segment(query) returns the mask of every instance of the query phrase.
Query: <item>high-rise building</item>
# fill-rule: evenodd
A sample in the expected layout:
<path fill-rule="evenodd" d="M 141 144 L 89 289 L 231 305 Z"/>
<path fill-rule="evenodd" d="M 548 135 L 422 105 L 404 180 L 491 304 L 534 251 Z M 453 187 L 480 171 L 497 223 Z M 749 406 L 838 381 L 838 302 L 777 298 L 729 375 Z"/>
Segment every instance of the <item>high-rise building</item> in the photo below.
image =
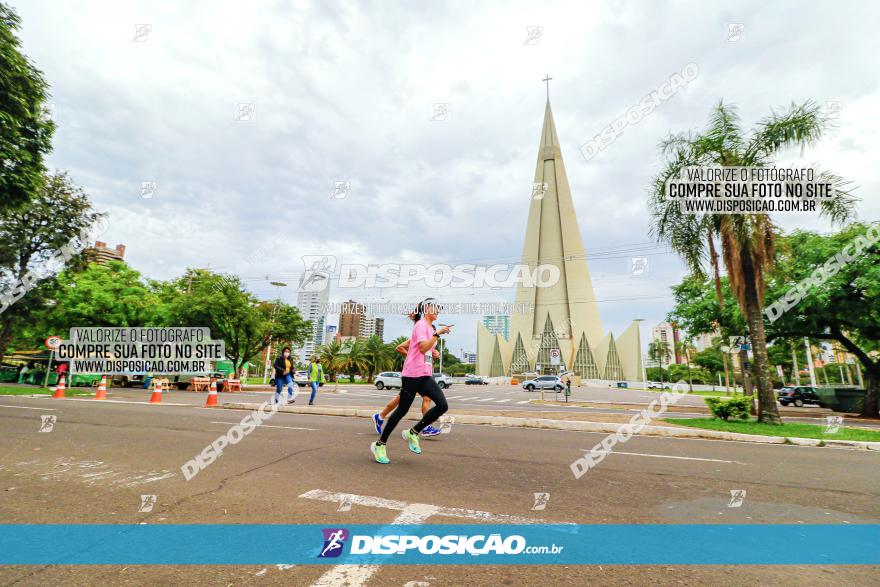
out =
<path fill-rule="evenodd" d="M 510 326 L 510 316 L 504 315 L 488 315 L 483 317 L 483 324 L 489 332 L 490 334 L 503 336 L 505 340 L 509 340 Z"/>
<path fill-rule="evenodd" d="M 365 316 L 366 311 L 365 306 L 352 300 L 342 303 L 337 336 L 339 338 L 356 338 L 361 336 L 361 324 Z"/>
<path fill-rule="evenodd" d="M 555 277 L 537 285 L 518 283 L 515 300 L 517 308 L 529 308 L 528 312 L 511 315 L 508 336 L 492 333 L 483 322 L 478 324 L 476 373 L 483 375 L 509 376 L 534 370 L 537 364 L 547 371 L 566 369 L 585 379 L 642 381 L 642 367 L 638 322 L 633 321 L 619 337 L 603 331 L 583 244 L 549 99 L 546 104 L 530 200 L 521 261 L 538 278 L 542 275 Z"/>
<path fill-rule="evenodd" d="M 312 281 L 326 280 L 326 285 L 322 287 L 311 287 L 307 289 L 301 289 L 298 293 L 297 305 L 304 319 L 310 321 L 312 325 L 311 334 L 297 351 L 299 359 L 304 362 L 308 361 L 319 346 L 323 344 L 324 339 L 326 316 L 326 307 L 329 297 L 329 276 L 322 274 L 316 274 L 312 277 Z"/>
<path fill-rule="evenodd" d="M 371 316 L 363 316 L 360 322 L 359 335 L 360 338 L 368 338 L 376 334 L 382 341 L 384 334 L 384 319 Z"/>
<path fill-rule="evenodd" d="M 660 366 L 666 367 L 674 363 L 679 363 L 678 358 L 678 353 L 676 353 L 675 344 L 677 341 L 677 332 L 674 326 L 667 322 L 663 322 L 654 327 L 652 331 L 652 337 L 654 341 L 658 341 L 665 344 L 666 351 L 660 358 Z"/>
<path fill-rule="evenodd" d="M 477 360 L 477 354 L 472 352 L 468 352 L 463 350 L 462 349 L 460 357 L 461 361 L 466 364 L 475 364 Z"/>
<path fill-rule="evenodd" d="M 337 326 L 333 325 L 326 325 L 325 328 L 324 335 L 323 344 L 328 344 L 336 338 Z"/>
<path fill-rule="evenodd" d="M 694 346 L 697 352 L 702 352 L 713 347 L 713 340 L 721 335 L 717 331 L 713 333 L 704 333 L 697 335 L 693 338 Z"/>
<path fill-rule="evenodd" d="M 87 260 L 92 263 L 103 264 L 113 260 L 123 261 L 126 247 L 122 244 L 118 244 L 114 249 L 109 248 L 105 242 L 100 241 L 96 241 L 93 247 L 89 247 L 84 250 L 84 255 Z"/>

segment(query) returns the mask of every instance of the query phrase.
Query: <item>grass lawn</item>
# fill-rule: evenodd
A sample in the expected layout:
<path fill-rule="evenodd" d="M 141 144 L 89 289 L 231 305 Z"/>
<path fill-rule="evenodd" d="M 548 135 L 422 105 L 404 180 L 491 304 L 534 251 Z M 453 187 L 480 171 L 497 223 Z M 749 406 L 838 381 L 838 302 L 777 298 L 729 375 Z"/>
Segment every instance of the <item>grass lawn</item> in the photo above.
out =
<path fill-rule="evenodd" d="M 748 434 L 804 438 L 827 440 L 846 440 L 880 442 L 880 430 L 870 430 L 842 426 L 835 434 L 825 434 L 825 425 L 793 423 L 774 425 L 759 423 L 755 420 L 726 422 L 721 420 L 711 419 L 691 418 L 693 419 L 664 419 L 668 423 L 705 429 Z"/>
<path fill-rule="evenodd" d="M 54 388 L 39 387 L 33 386 L 4 386 L 0 385 L 0 395 L 15 395 L 54 394 Z M 94 395 L 96 389 L 90 388 L 68 388 L 64 391 L 66 396 L 89 396 Z"/>
<path fill-rule="evenodd" d="M 710 397 L 733 398 L 742 396 L 742 393 L 733 393 L 729 396 L 725 395 L 724 389 L 720 389 L 717 391 L 710 391 L 694 390 L 687 395 Z M 636 388 L 628 388 L 635 390 L 660 393 L 670 390 Z"/>

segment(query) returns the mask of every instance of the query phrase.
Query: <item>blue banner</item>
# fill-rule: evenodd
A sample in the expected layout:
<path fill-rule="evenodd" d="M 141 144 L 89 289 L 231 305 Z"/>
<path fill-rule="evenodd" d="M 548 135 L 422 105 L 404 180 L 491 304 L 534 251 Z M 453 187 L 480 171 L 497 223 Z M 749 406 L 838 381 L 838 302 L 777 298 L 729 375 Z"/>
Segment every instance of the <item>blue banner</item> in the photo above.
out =
<path fill-rule="evenodd" d="M 762 565 L 773 564 L 880 564 L 880 525 L 775 525 L 756 524 L 724 525 L 709 524 L 579 525 L 240 525 L 0 525 L 0 564 L 80 565 L 87 564 L 430 564 L 480 565 L 485 564 L 545 565 L 736 564 Z"/>

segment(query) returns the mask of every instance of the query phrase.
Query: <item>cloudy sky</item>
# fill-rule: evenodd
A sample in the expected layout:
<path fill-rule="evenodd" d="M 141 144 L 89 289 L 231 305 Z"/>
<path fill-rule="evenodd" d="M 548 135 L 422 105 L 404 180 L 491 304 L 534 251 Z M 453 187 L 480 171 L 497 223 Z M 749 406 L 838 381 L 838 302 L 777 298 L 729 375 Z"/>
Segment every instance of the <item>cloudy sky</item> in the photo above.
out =
<path fill-rule="evenodd" d="M 50 80 L 57 126 L 50 166 L 69 170 L 111 220 L 103 240 L 127 245 L 127 261 L 149 278 L 170 278 L 193 266 L 238 273 L 258 297 L 274 298 L 273 280 L 289 283 L 282 298 L 293 304 L 304 255 L 335 255 L 340 263 L 516 263 L 521 252 L 545 98 L 544 75 L 551 74 L 551 100 L 604 327 L 618 333 L 636 316 L 656 325 L 671 307 L 669 288 L 686 273 L 677 258 L 649 237 L 645 187 L 661 165 L 656 144 L 666 133 L 702 128 L 710 107 L 720 99 L 737 105 L 746 128 L 795 100 L 839 107 L 838 130 L 810 151 L 786 153 L 781 160 L 817 163 L 850 179 L 859 187 L 860 219 L 880 219 L 880 174 L 875 155 L 880 150 L 878 5 L 868 2 L 640 2 L 221 2 L 110 2 L 11 0 L 23 19 L 23 47 Z M 590 160 L 582 158 L 578 148 L 688 62 L 698 64 L 700 76 Z M 513 291 L 435 291 L 412 286 L 407 290 L 342 291 L 331 287 L 331 301 L 415 300 L 430 294 L 451 301 L 512 301 Z M 450 348 L 474 350 L 477 316 L 455 316 Z M 813 216 L 789 215 L 777 217 L 782 228 L 831 229 Z M 386 317 L 386 340 L 409 331 L 402 317 Z M 648 256 L 648 272 L 639 278 L 631 275 L 631 256 Z M 430 120 L 435 102 L 450 105 L 446 120 Z M 331 198 L 336 182 L 351 183 L 345 198 Z M 250 120 L 239 120 L 240 104 L 254 104 Z M 157 183 L 152 198 L 142 198 L 142 182 Z"/>

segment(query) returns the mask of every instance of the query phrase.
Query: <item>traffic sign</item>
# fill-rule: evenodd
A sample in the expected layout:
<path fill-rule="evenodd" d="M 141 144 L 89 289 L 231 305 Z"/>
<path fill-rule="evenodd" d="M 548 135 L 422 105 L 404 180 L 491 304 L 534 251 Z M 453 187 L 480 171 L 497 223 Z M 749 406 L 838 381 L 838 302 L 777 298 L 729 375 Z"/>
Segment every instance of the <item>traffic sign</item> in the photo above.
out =
<path fill-rule="evenodd" d="M 560 359 L 561 353 L 559 349 L 550 349 L 550 365 L 556 366 L 560 364 Z"/>
<path fill-rule="evenodd" d="M 60 346 L 62 342 L 62 338 L 59 336 L 51 336 L 46 338 L 44 343 L 47 349 L 53 350 L 57 350 L 59 346 Z"/>

